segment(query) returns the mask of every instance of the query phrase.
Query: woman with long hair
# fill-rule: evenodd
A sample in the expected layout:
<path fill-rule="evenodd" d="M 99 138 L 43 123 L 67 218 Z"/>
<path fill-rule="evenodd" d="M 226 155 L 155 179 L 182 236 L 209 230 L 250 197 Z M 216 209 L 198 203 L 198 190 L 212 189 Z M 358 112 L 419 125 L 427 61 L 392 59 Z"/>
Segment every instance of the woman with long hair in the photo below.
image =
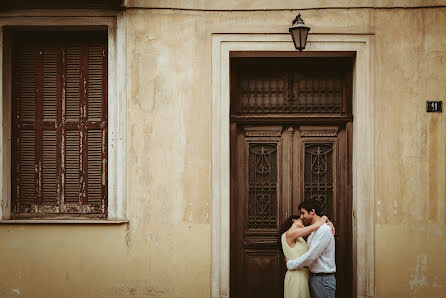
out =
<path fill-rule="evenodd" d="M 292 215 L 281 225 L 280 232 L 280 239 L 284 256 L 288 260 L 296 259 L 302 255 L 308 250 L 308 246 L 303 238 L 316 230 L 325 223 L 329 222 L 334 230 L 333 225 L 328 220 L 327 216 L 322 216 L 320 220 L 313 224 L 308 226 L 304 226 L 302 219 L 296 215 Z M 284 283 L 284 298 L 310 298 L 308 282 L 309 278 L 309 273 L 307 268 L 295 270 L 288 270 L 285 276 Z"/>

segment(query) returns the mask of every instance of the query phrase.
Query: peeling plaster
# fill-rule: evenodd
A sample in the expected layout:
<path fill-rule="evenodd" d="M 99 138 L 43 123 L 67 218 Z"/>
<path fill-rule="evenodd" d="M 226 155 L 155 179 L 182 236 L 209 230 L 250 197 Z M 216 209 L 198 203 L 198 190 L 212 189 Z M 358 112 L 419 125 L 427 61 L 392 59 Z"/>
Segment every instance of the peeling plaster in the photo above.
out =
<path fill-rule="evenodd" d="M 425 232 L 426 230 L 425 226 L 423 224 L 419 224 L 417 227 L 417 230 L 421 232 Z"/>
<path fill-rule="evenodd" d="M 393 215 L 397 216 L 396 215 L 398 214 L 398 203 L 395 199 L 393 203 L 393 209 L 394 207 L 393 211 Z"/>
<path fill-rule="evenodd" d="M 145 294 L 147 295 L 158 296 L 162 296 L 166 294 L 170 291 L 166 291 L 158 289 L 152 287 L 148 287 L 146 288 L 145 289 Z"/>
<path fill-rule="evenodd" d="M 443 288 L 443 287 L 438 276 L 433 276 L 429 282 L 428 273 L 429 275 L 428 266 L 428 261 L 427 255 L 423 254 L 419 254 L 417 257 L 416 264 L 415 273 L 411 274 L 411 278 L 409 281 L 409 286 L 412 295 L 417 296 L 417 290 L 421 288 L 432 287 L 439 288 Z"/>
<path fill-rule="evenodd" d="M 112 286 L 112 288 L 113 292 L 114 292 L 120 296 L 123 296 L 124 292 L 124 285 L 120 284 L 116 284 Z"/>
<path fill-rule="evenodd" d="M 188 221 L 190 222 L 193 222 L 193 214 L 191 210 L 189 213 Z M 188 204 L 192 210 L 192 204 L 193 206 L 192 202 L 188 202 L 190 203 Z"/>
<path fill-rule="evenodd" d="M 12 292 L 18 295 L 20 295 L 21 294 L 19 289 L 11 289 Z"/>
<path fill-rule="evenodd" d="M 125 240 L 127 249 L 128 248 L 130 248 L 131 244 L 130 229 L 130 225 L 127 225 L 126 228 L 126 235 Z"/>
<path fill-rule="evenodd" d="M 409 282 L 409 286 L 411 290 L 414 290 L 414 288 L 419 287 L 424 287 L 428 285 L 426 274 L 427 268 L 427 256 L 423 254 L 419 255 L 417 255 L 415 274 L 411 274 L 411 279 Z"/>
<path fill-rule="evenodd" d="M 128 291 L 131 296 L 135 296 L 136 294 L 136 288 L 132 287 L 130 287 L 129 286 Z"/>
<path fill-rule="evenodd" d="M 434 235 L 435 235 L 442 238 L 444 233 L 444 232 L 443 228 L 439 227 L 434 230 Z"/>

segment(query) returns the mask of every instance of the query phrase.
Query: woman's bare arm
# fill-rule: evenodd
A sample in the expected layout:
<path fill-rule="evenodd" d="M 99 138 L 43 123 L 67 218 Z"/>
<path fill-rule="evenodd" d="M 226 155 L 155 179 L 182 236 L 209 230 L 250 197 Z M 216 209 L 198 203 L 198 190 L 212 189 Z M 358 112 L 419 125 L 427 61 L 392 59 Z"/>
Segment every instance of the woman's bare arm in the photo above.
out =
<path fill-rule="evenodd" d="M 327 221 L 327 223 L 330 227 L 332 231 L 332 234 L 335 235 L 336 231 L 335 233 L 335 228 L 332 222 L 331 221 Z"/>
<path fill-rule="evenodd" d="M 312 225 L 301 228 L 293 227 L 293 226 L 288 230 L 286 235 L 288 239 L 296 241 L 298 238 L 306 236 L 315 231 L 323 224 L 327 222 L 328 218 L 326 216 L 322 216 L 320 220 L 313 224 Z"/>

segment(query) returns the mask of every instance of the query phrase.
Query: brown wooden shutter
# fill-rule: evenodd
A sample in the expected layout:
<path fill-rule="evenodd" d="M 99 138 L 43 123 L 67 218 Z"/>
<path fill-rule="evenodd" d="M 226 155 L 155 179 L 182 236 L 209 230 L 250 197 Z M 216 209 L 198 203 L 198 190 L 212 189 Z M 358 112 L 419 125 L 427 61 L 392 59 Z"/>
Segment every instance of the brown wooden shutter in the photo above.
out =
<path fill-rule="evenodd" d="M 13 164 L 12 165 L 13 179 L 16 184 L 11 188 L 17 199 L 16 206 L 18 212 L 30 212 L 32 204 L 35 202 L 35 184 L 36 180 L 35 169 L 36 156 L 35 143 L 36 142 L 34 125 L 35 109 L 36 85 L 36 57 L 38 52 L 36 48 L 29 47 L 21 49 L 16 53 L 18 58 L 15 67 L 17 71 L 14 75 L 14 99 L 12 100 L 14 112 L 13 119 L 17 119 L 16 123 L 16 127 L 13 128 L 14 132 L 12 155 Z M 13 154 L 17 151 L 17 155 Z"/>
<path fill-rule="evenodd" d="M 72 32 L 64 35 L 60 33 L 34 33 L 18 33 L 15 47 L 13 87 L 14 91 L 13 110 L 13 152 L 17 152 L 12 161 L 12 173 L 16 178 L 13 185 L 14 213 L 15 217 L 45 216 L 65 214 L 101 217 L 106 216 L 107 208 L 107 58 L 106 48 L 107 43 L 103 33 Z"/>

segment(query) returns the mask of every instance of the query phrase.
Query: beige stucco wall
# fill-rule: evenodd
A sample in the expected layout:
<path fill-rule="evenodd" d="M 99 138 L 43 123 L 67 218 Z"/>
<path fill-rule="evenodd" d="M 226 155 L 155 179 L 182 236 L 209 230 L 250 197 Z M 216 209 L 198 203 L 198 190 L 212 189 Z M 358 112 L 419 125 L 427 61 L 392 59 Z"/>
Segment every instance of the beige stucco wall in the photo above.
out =
<path fill-rule="evenodd" d="M 446 8 L 408 11 L 381 11 L 376 13 L 375 24 L 376 39 L 375 90 L 376 97 L 375 112 L 379 120 L 375 129 L 376 145 L 376 173 L 376 285 L 378 297 L 443 297 L 446 286 L 446 230 L 445 153 L 446 123 L 444 113 L 438 114 L 425 113 L 425 100 L 446 100 Z"/>
<path fill-rule="evenodd" d="M 116 225 L 56 225 L 0 225 L 0 297 L 210 297 L 211 286 L 211 33 L 285 33 L 297 11 L 198 11 L 203 8 L 218 9 L 236 9 L 291 8 L 291 2 L 279 7 L 271 1 L 231 1 L 223 5 L 201 1 L 171 1 L 171 5 L 195 10 L 182 10 L 130 8 L 125 13 L 127 40 L 127 216 L 130 224 Z M 310 9 L 303 12 L 304 21 L 312 28 L 310 33 L 375 33 L 374 53 L 375 109 L 375 174 L 376 219 L 375 245 L 376 297 L 443 297 L 446 289 L 446 236 L 445 149 L 446 127 L 445 114 L 426 114 L 425 100 L 446 100 L 446 8 L 394 9 Z M 160 1 L 146 1 L 143 5 L 161 6 Z M 141 6 L 141 1 L 128 1 L 128 6 Z M 345 6 L 353 1 L 337 1 L 338 6 Z M 426 5 L 441 5 L 443 1 L 431 1 Z M 395 1 L 399 6 L 408 1 Z M 370 7 L 380 1 L 370 1 Z"/>

